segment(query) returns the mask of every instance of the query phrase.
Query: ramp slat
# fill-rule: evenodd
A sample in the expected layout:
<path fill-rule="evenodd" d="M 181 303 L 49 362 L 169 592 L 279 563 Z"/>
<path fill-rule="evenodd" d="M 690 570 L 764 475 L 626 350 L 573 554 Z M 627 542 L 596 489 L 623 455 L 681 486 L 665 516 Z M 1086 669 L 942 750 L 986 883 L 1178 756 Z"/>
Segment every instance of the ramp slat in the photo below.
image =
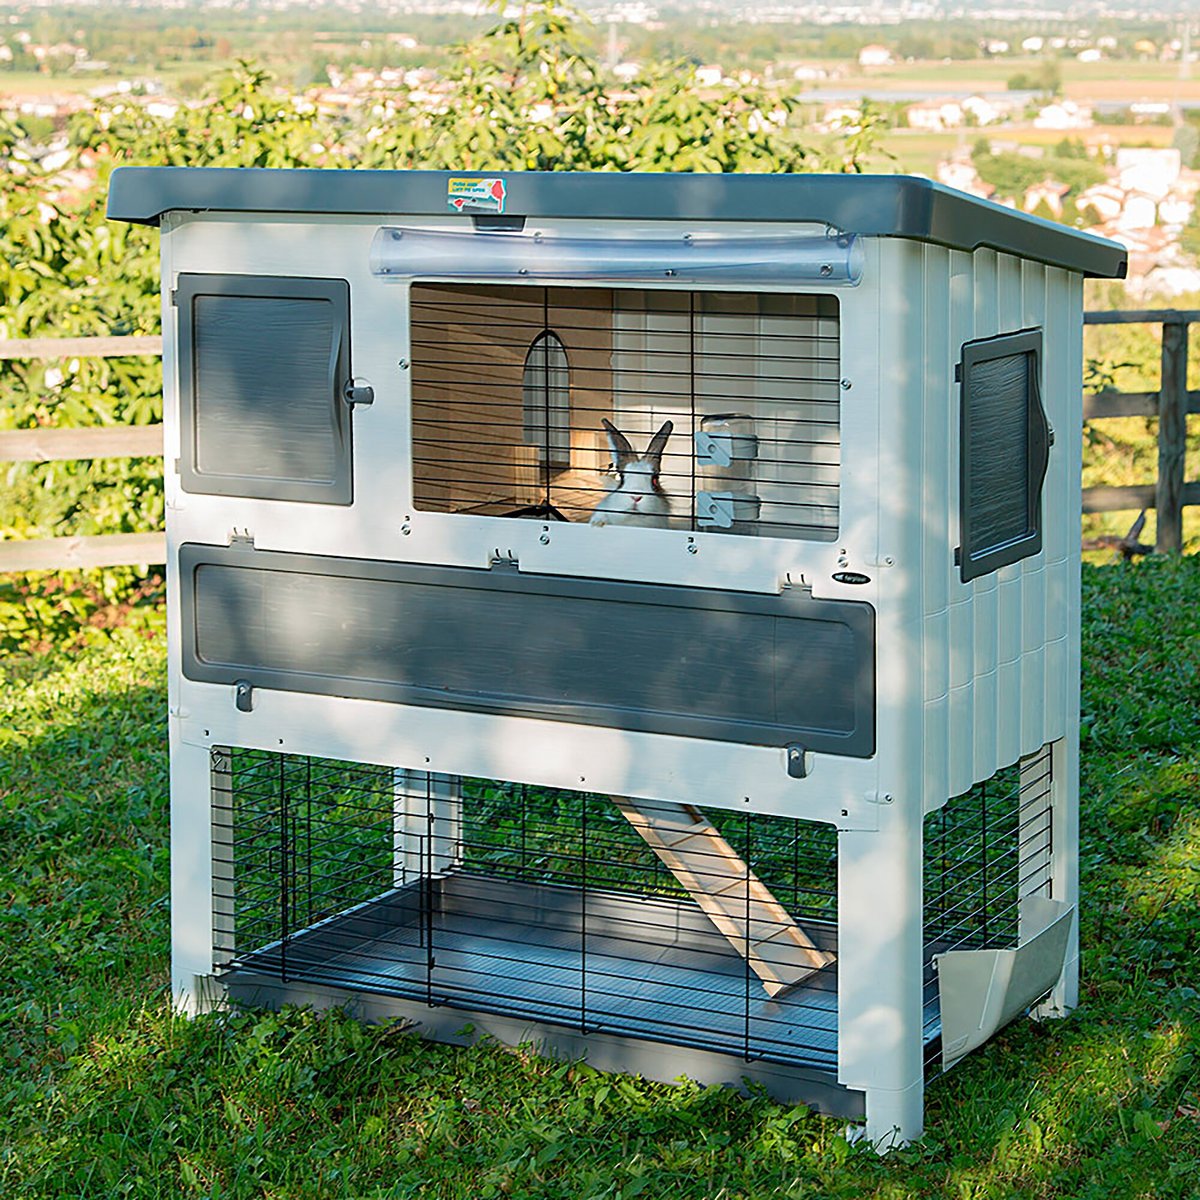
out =
<path fill-rule="evenodd" d="M 614 796 L 617 807 L 720 932 L 746 960 L 772 997 L 834 961 L 834 956 L 819 949 L 713 825 L 694 806 L 664 801 L 644 801 Z"/>

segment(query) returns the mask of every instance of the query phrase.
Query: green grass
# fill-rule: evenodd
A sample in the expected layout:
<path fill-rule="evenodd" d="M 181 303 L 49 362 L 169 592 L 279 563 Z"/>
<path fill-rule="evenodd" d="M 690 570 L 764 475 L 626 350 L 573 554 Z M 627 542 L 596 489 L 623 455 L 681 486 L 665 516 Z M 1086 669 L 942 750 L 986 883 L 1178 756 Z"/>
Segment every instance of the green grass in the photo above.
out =
<path fill-rule="evenodd" d="M 176 1019 L 167 1006 L 167 834 L 164 671 L 161 639 L 126 630 L 74 656 L 55 654 L 0 667 L 0 953 L 0 1195 L 6 1197 L 401 1197 L 724 1198 L 745 1197 L 1135 1200 L 1200 1196 L 1200 1016 L 1196 960 L 1200 938 L 1200 756 L 1195 712 L 1200 690 L 1200 558 L 1085 570 L 1083 1004 L 1070 1020 L 1040 1025 L 1021 1019 L 928 1091 L 928 1134 L 921 1143 L 882 1160 L 846 1144 L 838 1122 L 718 1089 L 649 1084 L 490 1045 L 465 1049 L 429 1045 L 394 1027 L 362 1027 L 339 1013 L 296 1012 Z"/>

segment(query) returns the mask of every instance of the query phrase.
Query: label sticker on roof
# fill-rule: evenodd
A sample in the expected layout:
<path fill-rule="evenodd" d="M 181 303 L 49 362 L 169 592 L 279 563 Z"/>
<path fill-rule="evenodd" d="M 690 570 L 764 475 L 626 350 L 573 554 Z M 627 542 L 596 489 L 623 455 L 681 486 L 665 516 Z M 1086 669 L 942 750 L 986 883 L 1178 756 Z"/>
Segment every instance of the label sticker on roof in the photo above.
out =
<path fill-rule="evenodd" d="M 501 178 L 457 177 L 448 180 L 448 207 L 455 212 L 486 213 L 504 213 L 507 187 Z"/>

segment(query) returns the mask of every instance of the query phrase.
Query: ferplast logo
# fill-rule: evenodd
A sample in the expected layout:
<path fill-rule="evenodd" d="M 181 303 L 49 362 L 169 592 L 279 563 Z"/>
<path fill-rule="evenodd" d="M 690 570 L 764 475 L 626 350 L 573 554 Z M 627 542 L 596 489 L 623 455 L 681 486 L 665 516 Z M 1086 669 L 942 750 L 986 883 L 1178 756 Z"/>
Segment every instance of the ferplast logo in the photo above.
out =
<path fill-rule="evenodd" d="M 452 211 L 471 213 L 504 213 L 507 189 L 502 178 L 456 177 L 448 180 L 448 206 Z"/>

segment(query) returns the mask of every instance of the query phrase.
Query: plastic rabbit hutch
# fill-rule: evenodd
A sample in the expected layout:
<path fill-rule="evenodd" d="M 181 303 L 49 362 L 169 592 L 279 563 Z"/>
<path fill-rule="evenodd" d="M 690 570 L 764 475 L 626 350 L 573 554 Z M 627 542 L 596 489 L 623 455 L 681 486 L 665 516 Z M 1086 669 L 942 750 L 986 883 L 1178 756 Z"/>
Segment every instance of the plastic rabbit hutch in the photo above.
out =
<path fill-rule="evenodd" d="M 162 226 L 175 994 L 189 1011 L 225 1000 L 350 1004 L 368 1019 L 400 1014 L 434 1039 L 489 1034 L 648 1076 L 761 1085 L 860 1122 L 881 1147 L 921 1133 L 924 1084 L 1023 1010 L 1061 1016 L 1075 1004 L 1082 281 L 1123 274 L 1125 253 L 1115 245 L 910 178 L 387 173 L 125 168 L 113 175 L 109 216 Z"/>

